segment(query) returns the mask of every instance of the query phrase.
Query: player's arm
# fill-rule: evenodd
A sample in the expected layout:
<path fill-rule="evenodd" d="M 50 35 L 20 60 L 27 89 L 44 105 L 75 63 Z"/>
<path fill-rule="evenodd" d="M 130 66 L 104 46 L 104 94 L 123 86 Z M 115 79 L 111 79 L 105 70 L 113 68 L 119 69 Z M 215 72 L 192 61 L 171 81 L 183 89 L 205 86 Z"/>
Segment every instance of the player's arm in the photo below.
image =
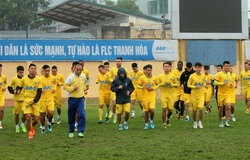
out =
<path fill-rule="evenodd" d="M 59 83 L 58 81 L 58 86 L 63 86 L 65 82 L 65 80 L 63 76 L 60 76 Z"/>
<path fill-rule="evenodd" d="M 172 85 L 170 86 L 174 87 L 178 87 L 178 85 L 177 78 L 174 76 Z"/>
<path fill-rule="evenodd" d="M 55 92 L 57 88 L 57 81 L 55 77 L 54 76 L 54 80 L 52 88 L 52 92 Z"/>
<path fill-rule="evenodd" d="M 129 83 L 128 84 L 128 88 L 127 92 L 128 96 L 131 95 L 134 90 L 134 87 L 132 82 L 128 77 Z"/>
<path fill-rule="evenodd" d="M 188 82 L 187 83 L 187 87 L 193 89 L 198 88 L 196 86 L 192 85 L 193 81 L 192 75 L 191 77 L 190 75 Z"/>
<path fill-rule="evenodd" d="M 180 77 L 180 86 L 184 86 L 185 81 L 184 72 L 183 72 Z"/>
<path fill-rule="evenodd" d="M 73 86 L 71 86 L 72 78 L 70 75 L 66 80 L 65 85 L 64 83 L 63 89 L 69 92 L 71 92 L 75 91 L 75 87 Z"/>
<path fill-rule="evenodd" d="M 42 94 L 42 81 L 41 80 L 38 82 L 36 95 L 34 99 L 33 100 L 34 103 L 37 103 L 39 101 Z"/>
<path fill-rule="evenodd" d="M 14 94 L 15 91 L 13 87 L 14 87 L 15 83 L 14 79 L 13 77 L 8 87 L 7 88 L 10 94 Z"/>
<path fill-rule="evenodd" d="M 142 77 L 140 77 L 138 83 L 136 87 L 139 89 L 143 89 L 142 82 Z"/>
<path fill-rule="evenodd" d="M 167 84 L 163 82 L 160 75 L 157 77 L 158 81 L 158 86 L 161 87 L 165 87 L 166 85 Z"/>
<path fill-rule="evenodd" d="M 235 88 L 237 88 L 239 79 L 236 75 L 235 78 Z"/>
<path fill-rule="evenodd" d="M 155 89 L 159 88 L 159 83 L 157 78 L 156 77 L 155 86 L 151 87 L 153 90 L 157 90 Z"/>
<path fill-rule="evenodd" d="M 109 89 L 113 92 L 117 92 L 119 89 L 119 87 L 116 82 L 118 80 L 116 79 L 111 83 L 111 88 Z"/>

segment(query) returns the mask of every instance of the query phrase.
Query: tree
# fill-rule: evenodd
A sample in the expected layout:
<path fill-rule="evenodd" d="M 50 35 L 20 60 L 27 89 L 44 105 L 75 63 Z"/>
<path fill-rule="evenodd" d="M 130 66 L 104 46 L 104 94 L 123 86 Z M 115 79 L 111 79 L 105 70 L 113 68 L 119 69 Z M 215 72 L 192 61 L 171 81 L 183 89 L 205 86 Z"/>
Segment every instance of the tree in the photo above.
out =
<path fill-rule="evenodd" d="M 125 10 L 126 10 L 133 13 L 142 14 L 142 13 L 139 8 L 139 6 L 137 6 L 134 0 L 118 0 L 116 5 L 115 7 Z"/>
<path fill-rule="evenodd" d="M 48 24 L 49 24 L 53 21 L 47 20 L 41 21 L 38 23 L 33 23 L 38 21 L 36 20 L 39 19 L 38 14 L 37 16 L 38 11 L 47 9 L 50 4 L 51 4 L 51 0 L 1 0 L 0 11 L 0 29 L 5 30 L 19 30 L 23 29 L 32 24 L 31 28 L 32 27 L 37 27 L 37 25 Z"/>

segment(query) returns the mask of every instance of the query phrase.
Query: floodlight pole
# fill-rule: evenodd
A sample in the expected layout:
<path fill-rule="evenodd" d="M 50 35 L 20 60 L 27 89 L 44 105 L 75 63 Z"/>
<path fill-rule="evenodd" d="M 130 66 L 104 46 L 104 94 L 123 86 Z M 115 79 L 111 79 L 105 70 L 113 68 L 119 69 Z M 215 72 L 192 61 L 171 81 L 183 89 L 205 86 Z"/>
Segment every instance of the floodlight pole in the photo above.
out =
<path fill-rule="evenodd" d="M 29 36 L 30 26 L 35 23 L 40 21 L 44 21 L 44 18 L 40 18 L 36 20 L 27 25 L 26 30 L 26 39 L 29 39 Z"/>

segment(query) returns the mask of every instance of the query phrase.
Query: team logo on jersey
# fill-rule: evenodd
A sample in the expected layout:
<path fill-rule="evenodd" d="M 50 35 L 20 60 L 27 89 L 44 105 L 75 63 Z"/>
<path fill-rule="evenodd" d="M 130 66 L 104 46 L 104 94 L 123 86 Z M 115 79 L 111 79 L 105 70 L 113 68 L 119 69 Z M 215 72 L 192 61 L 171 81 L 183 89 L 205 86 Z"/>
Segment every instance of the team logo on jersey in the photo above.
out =
<path fill-rule="evenodd" d="M 35 86 L 37 83 L 38 82 L 34 82 Z"/>
<path fill-rule="evenodd" d="M 128 83 L 125 83 L 125 86 L 128 86 Z"/>

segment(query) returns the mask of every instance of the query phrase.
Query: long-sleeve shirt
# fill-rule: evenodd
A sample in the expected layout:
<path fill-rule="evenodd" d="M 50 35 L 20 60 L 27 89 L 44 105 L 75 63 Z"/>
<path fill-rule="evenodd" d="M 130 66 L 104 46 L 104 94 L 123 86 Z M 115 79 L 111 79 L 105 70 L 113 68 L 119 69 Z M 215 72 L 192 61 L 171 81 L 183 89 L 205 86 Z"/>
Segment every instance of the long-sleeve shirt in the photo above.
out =
<path fill-rule="evenodd" d="M 74 98 L 80 98 L 84 97 L 85 93 L 84 95 L 84 90 L 86 90 L 87 80 L 85 75 L 83 74 L 82 74 L 78 76 L 74 73 L 70 75 L 66 80 L 65 84 L 63 88 L 67 91 L 69 92 L 69 97 Z M 75 91 L 75 87 L 78 87 L 77 91 L 76 89 Z"/>

